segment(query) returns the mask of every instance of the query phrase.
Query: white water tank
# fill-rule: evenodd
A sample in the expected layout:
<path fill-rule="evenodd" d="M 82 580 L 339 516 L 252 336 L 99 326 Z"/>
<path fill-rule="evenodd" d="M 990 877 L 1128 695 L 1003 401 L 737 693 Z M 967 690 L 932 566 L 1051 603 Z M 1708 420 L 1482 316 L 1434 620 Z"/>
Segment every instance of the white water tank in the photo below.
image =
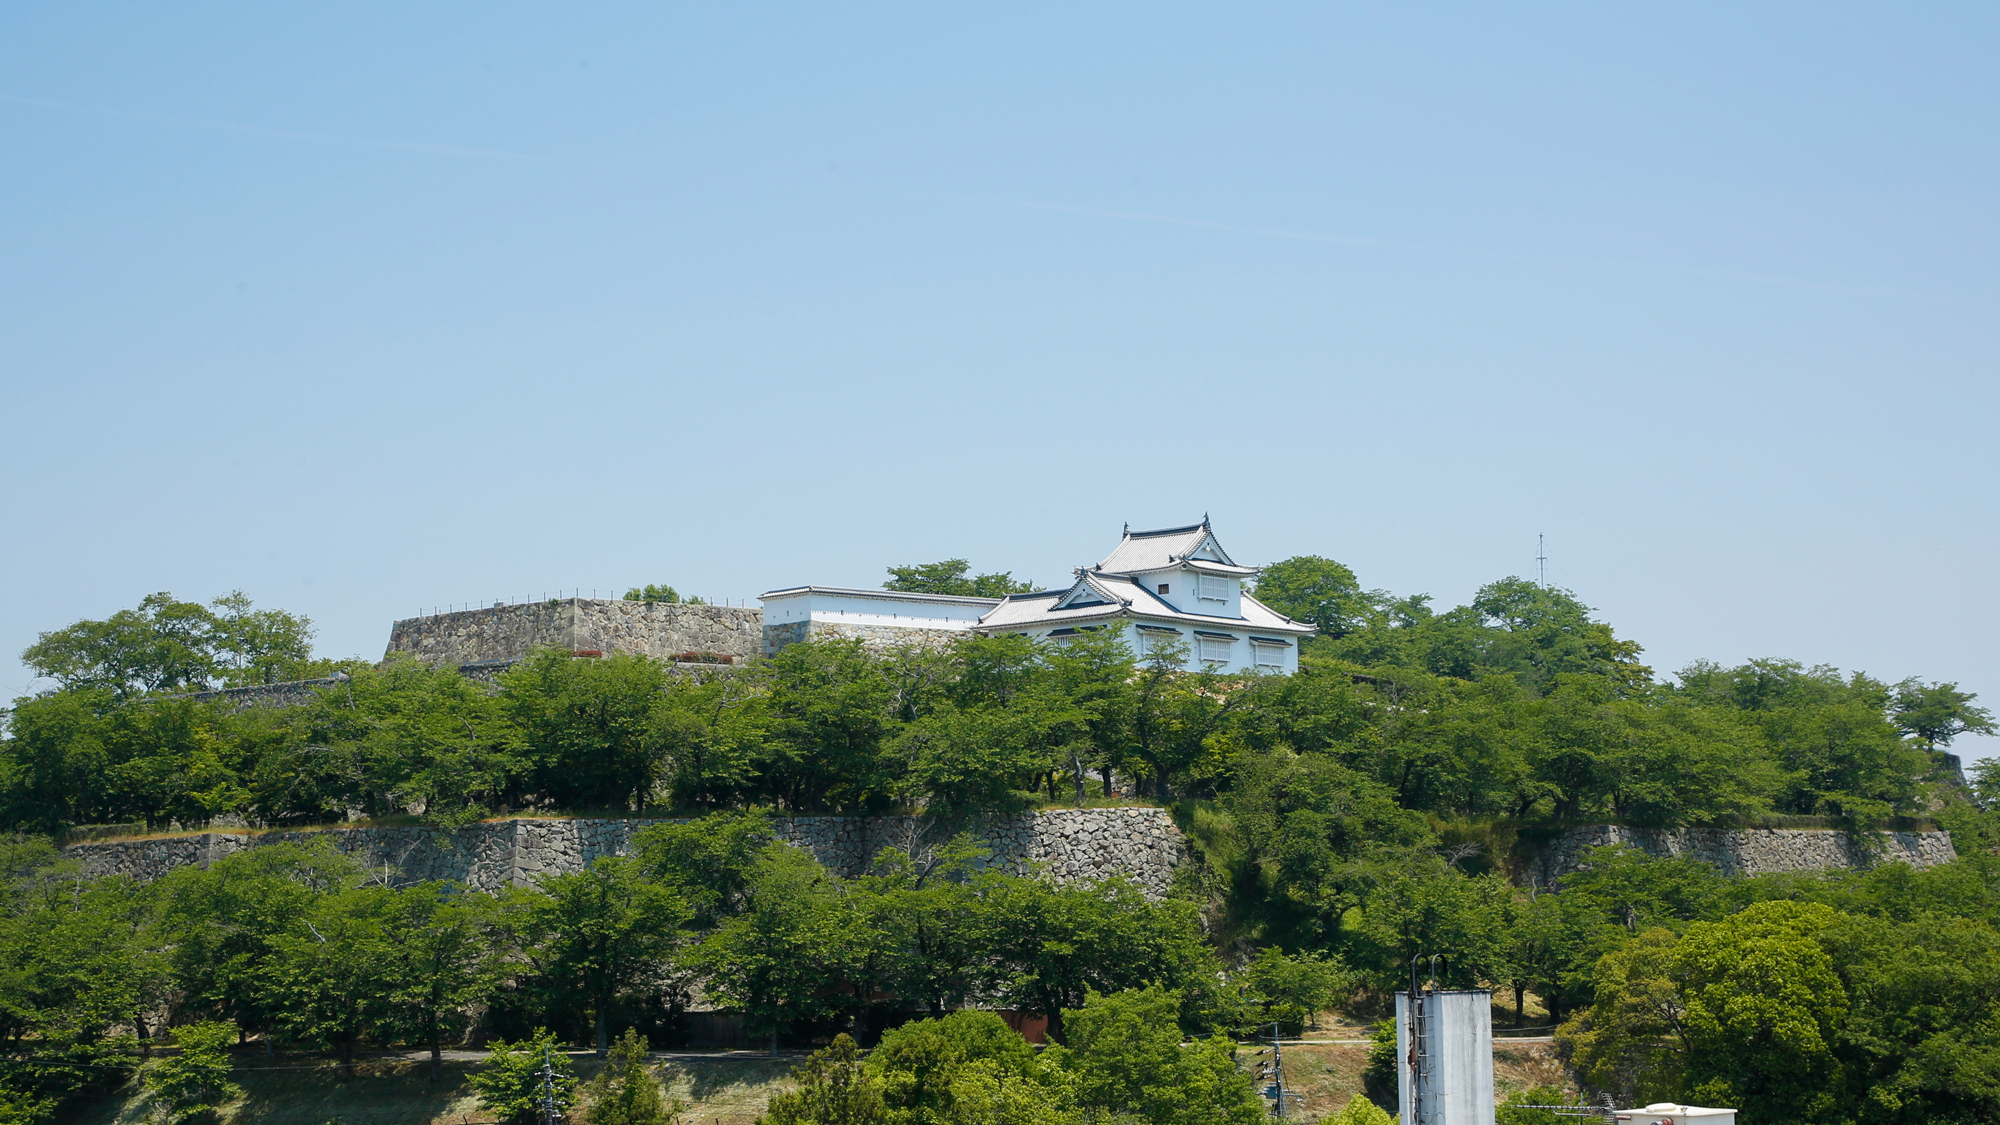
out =
<path fill-rule="evenodd" d="M 1629 1112 L 1630 1125 L 1734 1125 L 1736 1110 L 1725 1108 L 1709 1108 L 1671 1103 L 1656 1103 Z"/>
<path fill-rule="evenodd" d="M 1399 1122 L 1403 1125 L 1495 1125 L 1495 1111 L 1490 990 L 1425 990 L 1417 993 L 1399 992 L 1396 996 L 1397 1040 L 1399 1067 Z M 1703 1118 L 1699 1125 L 1734 1125 Z"/>

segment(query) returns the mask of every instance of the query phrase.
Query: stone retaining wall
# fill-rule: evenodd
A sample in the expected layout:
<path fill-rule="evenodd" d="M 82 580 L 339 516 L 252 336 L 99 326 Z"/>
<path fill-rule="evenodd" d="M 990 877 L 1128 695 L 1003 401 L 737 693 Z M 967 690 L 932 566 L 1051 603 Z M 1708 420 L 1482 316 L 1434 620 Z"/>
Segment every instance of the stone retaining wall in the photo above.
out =
<path fill-rule="evenodd" d="M 147 882 L 181 866 L 205 866 L 245 848 L 325 838 L 372 870 L 386 870 L 394 882 L 452 878 L 482 891 L 529 882 L 539 875 L 575 872 L 599 856 L 626 854 L 640 829 L 671 821 L 632 819 L 520 819 L 478 823 L 464 828 L 382 827 L 257 834 L 218 832 L 164 839 L 79 843 L 65 849 L 93 877 L 122 874 Z M 1043 864 L 1058 880 L 1084 879 L 1123 874 L 1136 879 L 1152 897 L 1162 896 L 1187 852 L 1168 812 L 1153 807 L 1046 811 L 997 817 L 971 830 L 993 850 L 989 862 L 1018 872 Z M 775 835 L 813 853 L 820 862 L 848 877 L 863 873 L 876 853 L 891 845 L 914 851 L 943 842 L 947 828 L 920 817 L 774 817 Z"/>
<path fill-rule="evenodd" d="M 1731 829 L 1697 828 L 1659 829 L 1601 825 L 1572 828 L 1536 855 L 1526 877 L 1546 887 L 1580 866 L 1585 848 L 1625 843 L 1654 855 L 1699 859 L 1727 874 L 1756 875 L 1773 873 L 1866 868 L 1880 863 L 1903 862 L 1920 869 L 1950 862 L 1957 858 L 1949 833 L 1941 831 L 1852 834 L 1832 829 Z"/>
<path fill-rule="evenodd" d="M 807 639 L 859 639 L 866 650 L 878 654 L 889 649 L 905 646 L 943 647 L 968 634 L 969 630 L 912 627 L 819 620 L 785 623 L 764 628 L 766 654 L 773 654 L 788 644 Z"/>
<path fill-rule="evenodd" d="M 578 651 L 642 653 L 665 661 L 682 652 L 714 652 L 745 662 L 762 654 L 764 645 L 762 608 L 654 603 L 618 600 L 573 598 L 462 611 L 395 621 L 387 652 L 407 652 L 432 664 L 457 666 L 517 660 L 538 648 L 553 646 Z"/>
<path fill-rule="evenodd" d="M 200 702 L 224 702 L 234 712 L 256 707 L 287 708 L 311 702 L 317 690 L 344 684 L 349 678 L 343 674 L 336 676 L 188 693 L 175 696 Z"/>

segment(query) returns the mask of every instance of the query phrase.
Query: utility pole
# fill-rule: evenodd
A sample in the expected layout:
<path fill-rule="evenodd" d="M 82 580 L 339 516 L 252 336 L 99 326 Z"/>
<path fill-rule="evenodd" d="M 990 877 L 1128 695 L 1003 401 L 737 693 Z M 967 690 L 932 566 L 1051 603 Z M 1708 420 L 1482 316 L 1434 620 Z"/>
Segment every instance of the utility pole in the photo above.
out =
<path fill-rule="evenodd" d="M 557 1125 L 556 1106 L 556 1097 L 553 1076 L 551 1049 L 545 1045 L 545 1058 L 542 1070 L 543 1088 L 542 1106 L 543 1112 L 543 1125 Z"/>
<path fill-rule="evenodd" d="M 1288 1092 L 1285 1087 L 1282 1066 L 1282 1047 L 1278 1022 L 1271 1025 L 1271 1061 L 1260 1065 L 1260 1076 L 1271 1080 L 1262 1091 L 1263 1096 L 1274 1101 L 1273 1113 L 1281 1120 L 1286 1119 L 1288 1100 L 1303 1100 L 1303 1095 Z M 1260 1050 L 1258 1056 L 1266 1053 Z"/>

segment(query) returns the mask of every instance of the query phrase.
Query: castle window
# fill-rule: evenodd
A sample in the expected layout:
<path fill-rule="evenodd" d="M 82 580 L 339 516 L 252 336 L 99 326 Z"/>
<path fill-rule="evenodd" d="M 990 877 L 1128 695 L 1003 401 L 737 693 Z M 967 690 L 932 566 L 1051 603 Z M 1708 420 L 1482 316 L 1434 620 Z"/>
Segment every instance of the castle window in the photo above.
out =
<path fill-rule="evenodd" d="M 1202 633 L 1198 633 L 1198 658 L 1204 663 L 1228 663 L 1231 659 L 1234 638 L 1222 635 Z"/>
<path fill-rule="evenodd" d="M 1169 593 L 1169 584 L 1165 583 L 1161 583 L 1158 587 L 1158 594 L 1165 595 Z"/>
<path fill-rule="evenodd" d="M 1253 648 L 1255 663 L 1259 669 L 1280 670 L 1284 667 L 1284 647 L 1278 645 L 1262 643 L 1253 643 Z"/>
<path fill-rule="evenodd" d="M 1198 575 L 1198 597 L 1203 600 L 1228 601 L 1228 587 L 1226 578 L 1208 575 Z"/>

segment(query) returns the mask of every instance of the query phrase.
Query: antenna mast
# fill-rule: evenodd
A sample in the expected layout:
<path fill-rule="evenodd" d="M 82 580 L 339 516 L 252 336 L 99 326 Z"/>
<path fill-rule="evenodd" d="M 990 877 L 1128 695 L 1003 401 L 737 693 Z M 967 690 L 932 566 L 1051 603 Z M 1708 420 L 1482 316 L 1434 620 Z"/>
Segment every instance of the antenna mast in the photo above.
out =
<path fill-rule="evenodd" d="M 1543 588 L 1547 588 L 1546 575 L 1546 567 L 1547 557 L 1545 549 L 1545 536 L 1538 532 L 1538 544 L 1536 560 L 1538 565 L 1538 584 Z"/>

